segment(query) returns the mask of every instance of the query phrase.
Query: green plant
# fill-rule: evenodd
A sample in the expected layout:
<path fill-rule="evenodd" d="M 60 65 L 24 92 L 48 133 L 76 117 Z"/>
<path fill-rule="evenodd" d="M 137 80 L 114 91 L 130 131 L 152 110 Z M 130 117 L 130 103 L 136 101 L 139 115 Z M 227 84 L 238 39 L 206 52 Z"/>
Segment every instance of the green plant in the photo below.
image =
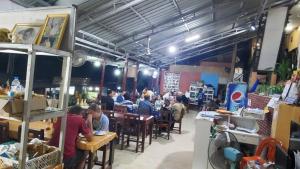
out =
<path fill-rule="evenodd" d="M 277 65 L 276 72 L 279 77 L 280 80 L 283 81 L 284 81 L 290 78 L 292 73 L 292 65 L 290 61 L 290 59 L 281 59 L 283 60 L 279 63 L 277 63 Z"/>

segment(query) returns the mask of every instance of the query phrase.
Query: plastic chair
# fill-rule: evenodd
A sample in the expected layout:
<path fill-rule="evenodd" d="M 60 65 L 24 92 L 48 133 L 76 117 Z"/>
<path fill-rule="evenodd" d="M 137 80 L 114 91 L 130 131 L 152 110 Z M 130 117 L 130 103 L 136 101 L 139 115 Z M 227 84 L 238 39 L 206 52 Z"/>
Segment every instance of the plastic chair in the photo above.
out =
<path fill-rule="evenodd" d="M 266 162 L 274 162 L 275 160 L 276 150 L 276 146 L 280 146 L 282 149 L 282 143 L 274 138 L 268 137 L 260 142 L 259 146 L 257 148 L 254 156 L 247 157 L 243 157 L 240 164 L 240 169 L 243 169 L 247 166 L 248 162 L 253 161 L 259 161 L 261 165 L 262 164 Z M 261 156 L 263 152 L 266 148 L 267 150 L 266 159 L 263 159 Z"/>

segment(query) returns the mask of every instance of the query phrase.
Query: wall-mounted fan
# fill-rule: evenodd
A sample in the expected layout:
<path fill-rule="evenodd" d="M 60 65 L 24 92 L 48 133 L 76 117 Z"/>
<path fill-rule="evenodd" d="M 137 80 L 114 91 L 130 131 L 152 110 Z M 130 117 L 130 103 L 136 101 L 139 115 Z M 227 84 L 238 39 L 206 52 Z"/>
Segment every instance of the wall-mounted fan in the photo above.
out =
<path fill-rule="evenodd" d="M 228 132 L 222 132 L 217 134 L 215 138 L 211 138 L 211 139 L 208 150 L 208 158 L 211 165 L 214 169 L 238 169 L 239 167 L 239 163 L 242 157 L 242 153 L 240 151 L 240 147 L 239 143 L 236 138 L 232 133 Z"/>
<path fill-rule="evenodd" d="M 72 66 L 75 67 L 79 67 L 83 65 L 84 65 L 84 64 L 87 60 L 87 55 L 84 51 L 80 50 L 76 50 L 74 53 L 74 55 L 72 61 Z"/>

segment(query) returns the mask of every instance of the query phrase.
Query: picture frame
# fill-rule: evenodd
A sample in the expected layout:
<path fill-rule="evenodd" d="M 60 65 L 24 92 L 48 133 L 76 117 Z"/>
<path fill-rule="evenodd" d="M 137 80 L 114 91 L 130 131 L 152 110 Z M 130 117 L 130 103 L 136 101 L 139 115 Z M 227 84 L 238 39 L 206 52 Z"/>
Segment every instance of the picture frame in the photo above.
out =
<path fill-rule="evenodd" d="M 59 49 L 60 48 L 64 33 L 65 33 L 66 27 L 68 22 L 69 16 L 68 14 L 48 14 L 46 18 L 45 24 L 44 24 L 37 43 L 38 45 L 45 46 L 51 48 Z"/>
<path fill-rule="evenodd" d="M 10 40 L 11 38 L 12 43 L 25 44 L 36 44 L 43 25 L 44 24 L 32 23 L 17 23 L 13 28 L 10 35 Z"/>

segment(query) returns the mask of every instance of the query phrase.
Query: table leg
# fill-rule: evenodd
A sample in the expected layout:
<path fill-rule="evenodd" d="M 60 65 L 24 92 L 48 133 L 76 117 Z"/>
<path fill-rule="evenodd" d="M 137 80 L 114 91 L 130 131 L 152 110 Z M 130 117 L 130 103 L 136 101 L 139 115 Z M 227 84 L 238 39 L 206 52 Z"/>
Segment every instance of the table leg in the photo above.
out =
<path fill-rule="evenodd" d="M 94 160 L 95 152 L 91 152 L 90 150 L 88 160 L 88 169 L 92 169 L 94 164 Z"/>
<path fill-rule="evenodd" d="M 149 126 L 149 131 L 150 129 L 149 136 L 149 144 L 150 146 L 152 142 L 153 128 L 153 122 L 151 122 Z"/>
<path fill-rule="evenodd" d="M 111 167 L 114 161 L 114 154 L 115 148 L 114 143 L 115 145 L 115 140 L 112 140 L 110 143 L 110 147 L 109 160 L 109 164 Z"/>
<path fill-rule="evenodd" d="M 146 131 L 146 124 L 143 124 L 142 135 L 142 152 L 144 152 L 145 141 Z"/>

